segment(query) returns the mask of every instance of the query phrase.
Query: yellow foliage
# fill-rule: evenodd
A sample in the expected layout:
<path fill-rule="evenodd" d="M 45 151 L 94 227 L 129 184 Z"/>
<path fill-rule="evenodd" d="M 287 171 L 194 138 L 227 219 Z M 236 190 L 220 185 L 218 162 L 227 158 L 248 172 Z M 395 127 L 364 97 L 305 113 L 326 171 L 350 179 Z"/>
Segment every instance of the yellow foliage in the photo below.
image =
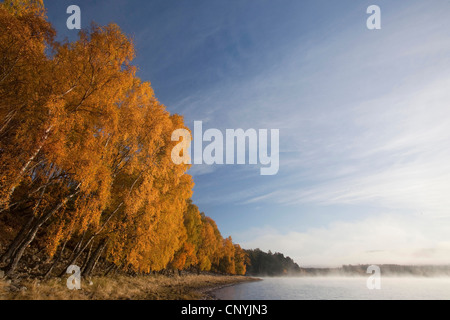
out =
<path fill-rule="evenodd" d="M 136 77 L 136 68 L 131 64 L 135 54 L 133 42 L 114 24 L 103 26 L 93 25 L 91 29 L 80 32 L 78 40 L 72 43 L 59 43 L 54 41 L 55 31 L 46 19 L 43 2 L 39 0 L 7 0 L 0 4 L 0 102 L 0 208 L 14 215 L 17 202 L 30 210 L 40 232 L 45 234 L 44 248 L 51 257 L 69 241 L 80 243 L 80 247 L 86 247 L 90 244 L 106 243 L 104 257 L 121 268 L 143 272 L 158 271 L 168 267 L 179 269 L 194 267 L 231 273 L 245 273 L 241 251 L 236 249 L 230 238 L 224 240 L 213 220 L 204 216 L 190 200 L 194 184 L 187 172 L 189 165 L 174 165 L 170 154 L 177 143 L 171 140 L 174 129 L 187 129 L 181 115 L 171 115 L 155 97 L 150 84 Z M 235 260 L 240 262 L 239 266 L 234 265 Z"/>

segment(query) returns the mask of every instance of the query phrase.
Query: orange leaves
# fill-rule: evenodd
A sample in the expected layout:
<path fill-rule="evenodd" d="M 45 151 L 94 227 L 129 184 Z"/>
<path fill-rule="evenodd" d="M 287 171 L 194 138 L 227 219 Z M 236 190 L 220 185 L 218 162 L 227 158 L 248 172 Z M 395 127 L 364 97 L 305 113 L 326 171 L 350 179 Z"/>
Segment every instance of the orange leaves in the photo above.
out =
<path fill-rule="evenodd" d="M 41 112 L 41 107 L 46 104 L 48 93 L 44 79 L 49 61 L 45 54 L 44 48 L 52 45 L 52 40 L 55 33 L 51 26 L 40 13 L 41 8 L 33 1 L 4 1 L 0 6 L 0 55 L 1 59 L 0 68 L 0 151 L 0 163 L 2 167 L 0 174 L 0 189 L 4 190 L 0 202 L 7 206 L 11 195 L 10 191 L 16 187 L 23 177 L 18 164 L 22 163 L 27 164 L 34 151 L 38 142 L 42 136 L 36 133 L 42 131 L 43 120 L 46 116 Z M 31 129 L 26 127 L 31 124 Z"/>
<path fill-rule="evenodd" d="M 51 257 L 71 239 L 83 249 L 93 244 L 106 244 L 105 257 L 119 267 L 144 272 L 161 270 L 170 266 L 177 269 L 193 268 L 245 274 L 245 259 L 239 247 L 233 245 L 231 238 L 223 239 L 214 221 L 200 213 L 190 200 L 194 184 L 187 172 L 189 165 L 175 165 L 170 155 L 176 143 L 171 139 L 173 131 L 186 128 L 182 116 L 169 114 L 164 106 L 157 101 L 150 84 L 136 77 L 136 68 L 131 64 L 135 54 L 133 43 L 115 24 L 104 26 L 93 25 L 90 31 L 81 31 L 78 41 L 64 44 L 53 42 L 54 31 L 45 18 L 42 0 L 8 0 L 0 4 L 0 29 L 7 31 L 0 33 L 0 163 L 0 206 L 6 208 L 13 203 L 22 205 L 9 209 L 12 216 L 18 211 L 45 218 L 40 225 L 46 235 L 44 246 Z M 48 56 L 46 49 L 50 49 L 54 52 Z"/>
<path fill-rule="evenodd" d="M 223 255 L 220 260 L 219 266 L 219 270 L 225 273 L 232 274 L 236 274 L 235 267 L 235 248 L 232 241 L 231 237 L 224 239 L 223 244 L 222 255 Z"/>
<path fill-rule="evenodd" d="M 11 13 L 15 15 L 20 16 L 29 14 L 40 17 L 44 17 L 45 11 L 43 0 L 4 0 L 1 6 L 7 10 Z"/>
<path fill-rule="evenodd" d="M 235 245 L 234 261 L 235 263 L 235 273 L 238 275 L 245 275 L 246 273 L 246 269 L 250 262 L 249 256 L 247 252 L 240 247 L 240 245 L 236 244 Z"/>

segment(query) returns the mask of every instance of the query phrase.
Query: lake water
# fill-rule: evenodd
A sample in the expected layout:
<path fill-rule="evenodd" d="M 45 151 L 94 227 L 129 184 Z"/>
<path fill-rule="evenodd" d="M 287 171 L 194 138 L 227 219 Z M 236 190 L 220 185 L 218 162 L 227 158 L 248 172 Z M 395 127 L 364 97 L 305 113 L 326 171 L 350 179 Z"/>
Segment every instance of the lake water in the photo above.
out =
<path fill-rule="evenodd" d="M 237 285 L 223 288 L 214 292 L 214 296 L 218 299 L 223 300 L 394 300 L 450 300 L 450 277 L 435 278 L 405 277 L 385 277 L 381 279 L 381 290 L 369 290 L 366 283 L 368 278 L 364 277 L 302 277 L 300 278 L 263 278 L 263 281 L 247 283 Z"/>

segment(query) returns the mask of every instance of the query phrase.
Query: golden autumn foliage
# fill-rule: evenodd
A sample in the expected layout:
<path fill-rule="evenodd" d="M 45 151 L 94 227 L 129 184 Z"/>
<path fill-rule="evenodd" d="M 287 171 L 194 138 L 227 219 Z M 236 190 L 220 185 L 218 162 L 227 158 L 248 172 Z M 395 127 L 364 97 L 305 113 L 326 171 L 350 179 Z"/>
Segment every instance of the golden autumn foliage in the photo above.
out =
<path fill-rule="evenodd" d="M 168 268 L 182 270 L 186 269 L 209 270 L 233 274 L 245 274 L 246 255 L 244 251 L 229 238 L 223 239 L 214 221 L 201 213 L 191 200 L 193 185 L 192 178 L 186 173 L 190 166 L 173 164 L 170 154 L 176 143 L 171 141 L 172 131 L 185 127 L 182 116 L 170 114 L 156 98 L 150 84 L 136 77 L 136 69 L 132 64 L 135 53 L 133 43 L 116 25 L 100 26 L 94 24 L 91 29 L 80 31 L 78 40 L 72 43 L 61 43 L 54 41 L 55 31 L 47 20 L 42 0 L 8 0 L 0 4 L 0 140 L 0 215 L 7 215 L 21 222 L 22 227 L 1 257 L 7 276 L 15 271 L 27 247 L 38 238 L 42 239 L 40 245 L 56 265 L 70 251 L 69 266 L 84 257 L 83 273 L 89 275 L 100 258 L 121 269 L 137 272 L 159 271 Z"/>

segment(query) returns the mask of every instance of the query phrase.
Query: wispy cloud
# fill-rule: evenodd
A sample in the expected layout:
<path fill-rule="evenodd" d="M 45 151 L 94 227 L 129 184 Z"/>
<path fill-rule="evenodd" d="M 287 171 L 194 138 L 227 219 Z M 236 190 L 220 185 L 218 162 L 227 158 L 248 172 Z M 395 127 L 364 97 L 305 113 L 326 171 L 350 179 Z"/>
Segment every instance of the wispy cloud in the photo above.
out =
<path fill-rule="evenodd" d="M 310 228 L 303 232 L 291 232 L 284 234 L 271 227 L 258 228 L 248 231 L 249 235 L 237 234 L 235 238 L 243 242 L 244 247 L 283 252 L 291 257 L 303 266 L 339 266 L 345 264 L 417 264 L 423 265 L 432 264 L 450 264 L 450 241 L 443 240 L 449 230 L 444 226 L 449 224 L 449 219 L 429 219 L 425 217 L 415 216 L 404 218 L 389 216 L 380 214 L 379 217 L 350 222 L 335 222 L 320 228 Z"/>
<path fill-rule="evenodd" d="M 261 194 L 246 202 L 254 202 L 263 199 L 291 205 L 306 202 L 333 204 L 343 203 L 348 204 L 377 204 L 382 206 L 414 209 L 441 214 L 450 214 L 450 199 L 447 194 L 450 189 L 450 121 L 448 109 L 450 78 L 436 81 L 418 91 L 411 94 L 405 100 L 397 101 L 398 96 L 402 96 L 402 92 L 373 101 L 357 112 L 350 121 L 357 123 L 359 130 L 352 135 L 348 133 L 346 139 L 335 139 L 329 136 L 330 143 L 327 148 L 325 144 L 309 145 L 311 157 L 305 164 L 302 151 L 298 153 L 297 168 L 308 169 L 310 177 L 315 183 L 297 187 L 291 182 L 302 177 L 297 174 L 276 186 L 278 190 L 268 189 L 265 196 Z M 296 159 L 291 159 L 291 168 L 295 168 Z M 327 140 L 327 133 L 323 133 L 322 139 Z M 390 109 L 385 106 L 395 106 Z"/>

